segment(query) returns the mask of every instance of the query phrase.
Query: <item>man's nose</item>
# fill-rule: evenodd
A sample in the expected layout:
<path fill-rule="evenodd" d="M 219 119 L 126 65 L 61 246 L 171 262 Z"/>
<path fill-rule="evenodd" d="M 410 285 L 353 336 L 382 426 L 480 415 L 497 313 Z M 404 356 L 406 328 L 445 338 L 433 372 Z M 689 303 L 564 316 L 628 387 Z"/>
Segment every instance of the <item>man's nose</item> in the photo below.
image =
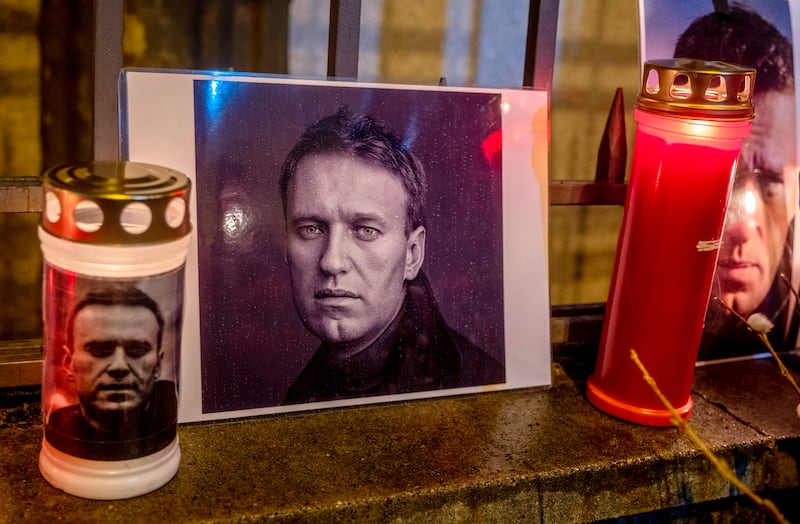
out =
<path fill-rule="evenodd" d="M 760 229 L 754 221 L 746 220 L 743 220 L 727 226 L 724 233 L 723 243 L 744 244 L 751 239 L 760 236 Z"/>
<path fill-rule="evenodd" d="M 120 377 L 128 374 L 130 370 L 127 357 L 123 345 L 117 344 L 114 351 L 110 357 L 110 361 L 106 371 L 111 375 L 116 377 Z"/>
<path fill-rule="evenodd" d="M 345 272 L 350 269 L 349 246 L 349 239 L 346 231 L 334 228 L 330 232 L 328 236 L 320 258 L 320 268 L 322 272 L 332 275 Z"/>
<path fill-rule="evenodd" d="M 736 189 L 732 194 L 726 217 L 723 241 L 742 243 L 761 233 L 761 226 L 758 216 L 761 205 L 759 196 L 752 184 L 748 184 Z"/>

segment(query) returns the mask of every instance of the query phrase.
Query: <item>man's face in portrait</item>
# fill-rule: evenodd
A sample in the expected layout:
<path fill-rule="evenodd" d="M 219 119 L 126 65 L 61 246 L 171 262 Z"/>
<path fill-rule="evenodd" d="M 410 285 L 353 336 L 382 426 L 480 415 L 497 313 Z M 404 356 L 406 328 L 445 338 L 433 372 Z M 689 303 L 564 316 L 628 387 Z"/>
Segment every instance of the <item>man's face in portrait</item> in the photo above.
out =
<path fill-rule="evenodd" d="M 768 293 L 782 258 L 787 232 L 798 202 L 798 168 L 795 158 L 795 115 L 794 94 L 768 92 L 754 98 L 756 114 L 750 136 L 745 141 L 739 161 L 736 180 L 727 217 L 717 270 L 720 288 L 720 296 L 724 303 L 746 317 L 756 309 Z"/>
<path fill-rule="evenodd" d="M 394 318 L 403 304 L 405 294 L 404 281 L 415 278 L 424 259 L 425 230 L 422 226 L 408 232 L 407 219 L 408 196 L 400 179 L 386 169 L 347 155 L 327 153 L 311 155 L 301 160 L 288 184 L 286 213 L 287 223 L 286 257 L 290 273 L 293 296 L 300 318 L 309 331 L 324 341 L 338 346 L 342 355 L 351 355 L 365 348 L 377 338 Z"/>
<path fill-rule="evenodd" d="M 75 317 L 73 330 L 74 346 L 67 356 L 67 367 L 74 378 L 78 396 L 82 407 L 90 416 L 119 414 L 130 410 L 143 409 L 150 397 L 160 366 L 158 343 L 159 326 L 155 315 L 147 307 L 126 305 L 105 305 L 91 304 L 80 310 Z"/>

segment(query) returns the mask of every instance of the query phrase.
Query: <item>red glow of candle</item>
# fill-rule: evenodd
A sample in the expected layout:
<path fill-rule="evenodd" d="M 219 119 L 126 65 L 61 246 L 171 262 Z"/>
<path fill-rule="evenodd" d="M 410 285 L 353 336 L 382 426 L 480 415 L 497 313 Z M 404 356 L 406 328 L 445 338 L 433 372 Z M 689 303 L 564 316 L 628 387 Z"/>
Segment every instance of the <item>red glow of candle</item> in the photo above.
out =
<path fill-rule="evenodd" d="M 614 416 L 645 425 L 670 425 L 671 414 L 653 392 L 630 357 L 630 350 L 634 349 L 667 398 L 683 417 L 688 417 L 692 407 L 691 388 L 706 308 L 708 303 L 736 161 L 743 139 L 750 131 L 751 119 L 701 119 L 649 111 L 636 108 L 637 131 L 623 219 L 595 372 L 588 380 L 587 397 L 592 404 Z"/>

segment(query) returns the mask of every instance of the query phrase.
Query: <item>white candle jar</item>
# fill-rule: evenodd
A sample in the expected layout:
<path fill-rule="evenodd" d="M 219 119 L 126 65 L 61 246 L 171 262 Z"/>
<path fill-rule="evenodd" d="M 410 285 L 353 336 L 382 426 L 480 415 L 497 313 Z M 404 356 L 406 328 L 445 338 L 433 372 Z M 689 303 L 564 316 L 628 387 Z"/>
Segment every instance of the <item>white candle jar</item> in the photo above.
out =
<path fill-rule="evenodd" d="M 39 232 L 44 261 L 43 290 L 43 348 L 42 402 L 44 433 L 38 466 L 45 479 L 54 486 L 76 496 L 95 499 L 121 499 L 140 495 L 161 487 L 176 474 L 181 459 L 177 434 L 178 370 L 183 303 L 184 267 L 192 230 L 189 215 L 190 180 L 180 172 L 144 163 L 100 161 L 53 168 L 45 173 L 43 183 L 45 201 Z"/>

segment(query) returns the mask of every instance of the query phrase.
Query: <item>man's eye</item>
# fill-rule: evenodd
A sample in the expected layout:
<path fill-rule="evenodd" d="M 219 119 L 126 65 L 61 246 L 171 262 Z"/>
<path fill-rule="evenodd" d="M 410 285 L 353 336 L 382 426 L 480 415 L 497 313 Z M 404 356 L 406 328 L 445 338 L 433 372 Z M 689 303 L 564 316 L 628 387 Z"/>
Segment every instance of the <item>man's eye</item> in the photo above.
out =
<path fill-rule="evenodd" d="M 322 235 L 323 231 L 320 227 L 316 225 L 311 224 L 309 225 L 304 225 L 297 228 L 297 232 L 300 237 L 308 240 L 316 238 Z"/>
<path fill-rule="evenodd" d="M 785 188 L 784 179 L 781 173 L 767 170 L 764 171 L 756 170 L 758 185 L 761 193 L 765 199 L 781 199 L 785 198 Z"/>
<path fill-rule="evenodd" d="M 95 358 L 105 358 L 111 356 L 115 351 L 117 347 L 122 347 L 126 355 L 131 358 L 140 358 L 148 353 L 152 350 L 152 345 L 147 340 L 109 340 L 107 341 L 90 341 L 84 345 L 84 349 Z"/>
<path fill-rule="evenodd" d="M 367 241 L 371 241 L 377 239 L 381 232 L 375 228 L 368 226 L 356 226 L 355 229 L 355 233 L 357 237 L 361 240 Z"/>
<path fill-rule="evenodd" d="M 116 341 L 91 341 L 83 345 L 84 349 L 95 358 L 102 358 L 110 356 L 114 351 L 116 347 Z"/>
<path fill-rule="evenodd" d="M 147 354 L 152 350 L 152 345 L 147 341 L 132 340 L 128 341 L 121 342 L 127 356 L 131 358 L 138 358 L 142 357 Z"/>

